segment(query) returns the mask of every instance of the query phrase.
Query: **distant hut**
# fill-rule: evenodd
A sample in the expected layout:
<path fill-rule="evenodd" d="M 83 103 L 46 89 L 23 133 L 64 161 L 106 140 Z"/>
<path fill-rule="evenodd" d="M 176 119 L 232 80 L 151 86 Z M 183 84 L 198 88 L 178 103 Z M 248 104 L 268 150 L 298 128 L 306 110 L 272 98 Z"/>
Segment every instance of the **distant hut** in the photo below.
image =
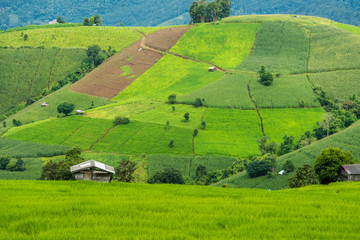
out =
<path fill-rule="evenodd" d="M 49 104 L 45 102 L 44 101 L 41 105 L 41 107 L 47 107 Z"/>
<path fill-rule="evenodd" d="M 208 70 L 211 72 L 217 71 L 216 70 L 216 68 L 212 66 L 211 68 L 210 66 Z"/>
<path fill-rule="evenodd" d="M 351 165 L 342 165 L 341 173 L 340 175 L 342 180 L 345 181 L 360 181 L 360 164 L 355 164 Z"/>
<path fill-rule="evenodd" d="M 58 24 L 57 19 L 55 19 L 53 20 L 48 22 L 48 24 Z"/>
<path fill-rule="evenodd" d="M 112 176 L 115 172 L 113 167 L 104 164 L 96 161 L 94 160 L 90 160 L 70 167 L 71 173 L 73 173 L 77 181 L 78 180 L 86 180 L 91 181 L 106 182 L 104 183 L 110 182 Z"/>
<path fill-rule="evenodd" d="M 76 110 L 76 113 L 79 115 L 84 115 L 85 113 L 85 111 L 81 110 Z"/>

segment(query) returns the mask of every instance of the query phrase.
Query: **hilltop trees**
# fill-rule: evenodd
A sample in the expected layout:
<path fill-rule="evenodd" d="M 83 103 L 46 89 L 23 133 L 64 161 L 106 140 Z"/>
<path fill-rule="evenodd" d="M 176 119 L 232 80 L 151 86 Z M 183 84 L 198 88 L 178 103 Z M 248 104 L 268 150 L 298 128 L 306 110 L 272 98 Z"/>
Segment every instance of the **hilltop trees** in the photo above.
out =
<path fill-rule="evenodd" d="M 212 22 L 217 21 L 223 18 L 230 16 L 230 10 L 231 2 L 228 0 L 216 0 L 212 2 L 208 3 L 204 0 L 199 0 L 201 1 L 194 1 L 191 5 L 189 11 L 191 19 L 191 23 Z"/>
<path fill-rule="evenodd" d="M 101 25 L 102 24 L 101 19 L 102 18 L 98 15 L 94 15 L 96 16 L 92 16 L 91 18 L 84 18 L 83 23 L 84 26 L 93 26 L 95 24 L 97 26 Z"/>

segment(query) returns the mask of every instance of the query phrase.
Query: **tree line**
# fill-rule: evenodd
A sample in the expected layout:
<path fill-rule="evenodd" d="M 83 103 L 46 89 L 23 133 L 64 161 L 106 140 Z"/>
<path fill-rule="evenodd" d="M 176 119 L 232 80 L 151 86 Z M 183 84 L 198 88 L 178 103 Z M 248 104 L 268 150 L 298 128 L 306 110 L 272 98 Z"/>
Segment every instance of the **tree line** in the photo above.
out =
<path fill-rule="evenodd" d="M 207 3 L 206 0 L 201 0 L 199 1 L 194 1 L 191 5 L 189 10 L 191 21 L 190 23 L 195 23 L 214 22 L 226 17 L 230 16 L 230 12 L 231 2 L 228 0 L 216 0 L 212 2 Z"/>

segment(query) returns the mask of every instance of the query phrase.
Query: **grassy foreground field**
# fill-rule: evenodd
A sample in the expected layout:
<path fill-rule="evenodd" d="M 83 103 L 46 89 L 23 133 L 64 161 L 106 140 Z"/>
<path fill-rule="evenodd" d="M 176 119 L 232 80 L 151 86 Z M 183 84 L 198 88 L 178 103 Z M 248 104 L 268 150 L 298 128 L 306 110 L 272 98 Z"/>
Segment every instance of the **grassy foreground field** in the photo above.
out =
<path fill-rule="evenodd" d="M 314 186 L 292 190 L 273 191 L 253 189 L 228 189 L 193 186 L 126 184 L 115 183 L 109 184 L 87 182 L 0 181 L 0 192 L 3 200 L 0 206 L 0 229 L 2 239 L 134 239 L 276 239 L 357 239 L 359 230 L 360 219 L 355 213 L 360 211 L 358 201 L 359 183 L 339 183 L 328 186 Z M 351 214 L 352 220 L 348 224 L 348 219 Z"/>

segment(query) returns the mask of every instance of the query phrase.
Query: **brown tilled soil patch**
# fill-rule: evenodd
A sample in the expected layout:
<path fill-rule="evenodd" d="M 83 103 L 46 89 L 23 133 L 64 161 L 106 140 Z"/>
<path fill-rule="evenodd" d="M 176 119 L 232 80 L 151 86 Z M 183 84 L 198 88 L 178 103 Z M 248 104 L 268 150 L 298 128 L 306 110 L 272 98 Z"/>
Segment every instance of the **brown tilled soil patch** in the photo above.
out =
<path fill-rule="evenodd" d="M 161 58 L 162 54 L 156 51 L 149 49 L 143 49 L 145 38 L 143 38 L 105 61 L 105 62 L 70 87 L 71 90 L 77 92 L 111 99 L 117 95 L 134 81 L 138 77 L 149 69 L 155 64 L 157 60 Z M 176 27 L 174 28 L 164 29 L 154 33 L 146 37 L 146 44 L 155 49 L 158 49 L 166 51 L 171 48 L 190 27 Z M 126 76 L 121 76 L 122 72 L 121 67 L 126 65 L 129 66 L 131 70 L 130 74 Z"/>
<path fill-rule="evenodd" d="M 158 31 L 146 37 L 146 46 L 148 46 L 152 48 L 164 51 L 169 51 L 177 42 L 192 26 L 186 26 L 182 27 L 176 27 L 164 29 Z"/>

